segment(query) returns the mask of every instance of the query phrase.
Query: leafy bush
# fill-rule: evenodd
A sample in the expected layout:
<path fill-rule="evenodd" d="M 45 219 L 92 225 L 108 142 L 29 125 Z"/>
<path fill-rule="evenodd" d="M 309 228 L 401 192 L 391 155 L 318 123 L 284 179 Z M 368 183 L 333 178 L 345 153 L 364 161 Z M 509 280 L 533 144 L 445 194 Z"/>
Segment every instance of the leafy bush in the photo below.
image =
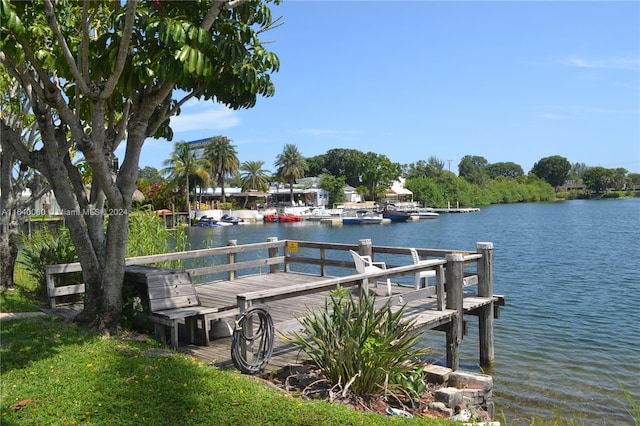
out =
<path fill-rule="evenodd" d="M 69 229 L 65 227 L 61 227 L 53 231 L 48 227 L 43 227 L 33 232 L 28 237 L 24 232 L 21 236 L 22 244 L 22 252 L 18 260 L 38 283 L 38 296 L 43 299 L 47 296 L 46 277 L 46 265 L 78 262 L 78 257 L 75 247 L 71 239 Z M 178 227 L 175 231 L 168 230 L 162 220 L 151 212 L 143 211 L 130 213 L 129 220 L 129 230 L 126 257 L 166 253 L 172 250 L 177 251 L 185 250 L 187 243 L 186 233 L 182 227 Z M 82 272 L 58 275 L 58 285 L 68 285 L 82 282 Z M 174 261 L 160 266 L 177 268 L 181 266 L 179 261 Z"/>
<path fill-rule="evenodd" d="M 339 385 L 349 389 L 358 396 L 377 395 L 389 391 L 414 396 L 421 388 L 420 380 L 423 364 L 419 359 L 428 353 L 427 349 L 417 349 L 422 332 L 413 331 L 414 320 L 403 320 L 404 307 L 394 312 L 388 303 L 376 310 L 374 295 L 355 299 L 347 290 L 339 289 L 330 294 L 324 309 L 307 313 L 301 321 L 303 333 L 294 332 L 282 338 L 305 351 L 313 363 L 319 367 L 332 385 Z"/>
<path fill-rule="evenodd" d="M 46 266 L 61 263 L 70 263 L 79 261 L 74 245 L 71 240 L 70 233 L 68 228 L 62 227 L 54 233 L 46 226 L 33 232 L 28 236 L 22 232 L 21 239 L 23 247 L 21 255 L 17 260 L 28 270 L 29 275 L 35 279 L 38 283 L 38 297 L 45 298 L 47 294 L 46 279 Z M 61 278 L 64 284 L 69 284 L 81 282 L 81 273 L 62 274 Z"/>

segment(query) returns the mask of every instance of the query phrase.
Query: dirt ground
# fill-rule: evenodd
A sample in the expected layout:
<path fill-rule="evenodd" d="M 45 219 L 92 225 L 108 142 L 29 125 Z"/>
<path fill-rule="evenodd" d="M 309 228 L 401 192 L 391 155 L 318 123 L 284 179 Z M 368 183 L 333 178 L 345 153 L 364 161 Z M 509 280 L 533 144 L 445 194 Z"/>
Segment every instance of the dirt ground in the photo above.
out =
<path fill-rule="evenodd" d="M 383 415 L 412 416 L 424 416 L 434 418 L 447 418 L 445 414 L 428 408 L 429 404 L 434 401 L 434 393 L 437 388 L 437 385 L 429 385 L 428 389 L 423 393 L 419 401 L 412 401 L 408 398 L 390 394 L 367 397 L 367 398 L 358 397 L 342 386 L 331 386 L 326 380 L 319 369 L 311 365 L 304 365 L 300 366 L 291 366 L 281 369 L 277 374 L 271 373 L 260 378 L 278 389 L 293 396 L 311 399 L 321 399 L 337 403 L 342 403 L 355 410 L 366 412 L 375 412 Z"/>

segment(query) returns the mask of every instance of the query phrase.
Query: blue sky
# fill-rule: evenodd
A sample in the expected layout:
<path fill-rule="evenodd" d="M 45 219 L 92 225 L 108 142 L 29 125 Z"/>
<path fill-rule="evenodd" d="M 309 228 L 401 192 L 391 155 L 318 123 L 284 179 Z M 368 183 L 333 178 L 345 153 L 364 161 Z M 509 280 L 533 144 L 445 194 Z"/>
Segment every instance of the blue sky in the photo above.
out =
<path fill-rule="evenodd" d="M 429 1 L 288 1 L 272 7 L 273 15 L 283 17 L 284 25 L 265 34 L 262 39 L 274 41 L 267 46 L 280 57 L 281 71 L 273 75 L 277 91 L 273 98 L 260 98 L 254 109 L 235 111 L 211 103 L 194 102 L 184 107 L 180 116 L 171 120 L 176 141 L 188 141 L 222 135 L 231 138 L 241 161 L 264 160 L 266 170 L 275 170 L 273 163 L 285 144 L 295 144 L 306 158 L 334 148 L 347 148 L 387 155 L 393 162 L 409 163 L 435 156 L 457 174 L 459 162 L 464 155 L 481 155 L 490 163 L 512 161 L 522 166 L 526 174 L 539 159 L 553 155 L 565 156 L 570 162 L 640 172 L 640 2 L 508 1 L 439 2 Z M 160 168 L 173 149 L 173 142 L 148 139 L 143 150 L 140 165 Z"/>

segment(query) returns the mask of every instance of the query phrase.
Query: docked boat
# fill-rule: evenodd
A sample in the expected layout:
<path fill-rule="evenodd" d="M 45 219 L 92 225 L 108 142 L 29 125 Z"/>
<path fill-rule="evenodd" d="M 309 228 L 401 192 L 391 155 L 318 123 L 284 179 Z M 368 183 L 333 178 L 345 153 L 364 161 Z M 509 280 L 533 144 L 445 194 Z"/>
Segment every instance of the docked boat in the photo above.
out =
<path fill-rule="evenodd" d="M 211 217 L 205 216 L 201 216 L 198 220 L 194 225 L 195 226 L 208 227 L 213 227 L 222 226 L 217 220 Z"/>
<path fill-rule="evenodd" d="M 220 222 L 236 225 L 245 222 L 241 219 L 236 217 L 230 216 L 227 214 L 223 214 L 221 218 L 220 217 Z"/>
<path fill-rule="evenodd" d="M 344 210 L 340 209 L 331 209 L 319 208 L 315 208 L 301 214 L 302 218 L 311 221 L 321 221 L 324 219 L 336 218 L 340 216 Z"/>
<path fill-rule="evenodd" d="M 342 221 L 343 224 L 379 224 L 383 223 L 384 219 L 381 215 L 372 213 L 358 213 L 353 216 L 343 216 Z"/>
<path fill-rule="evenodd" d="M 302 216 L 293 214 L 286 213 L 284 214 L 279 214 L 278 216 L 278 220 L 280 223 L 299 222 L 302 220 Z"/>
<path fill-rule="evenodd" d="M 393 209 L 385 209 L 382 213 L 383 218 L 391 219 L 391 222 L 405 222 L 409 220 L 412 216 L 409 212 Z"/>
<path fill-rule="evenodd" d="M 302 220 L 302 216 L 298 215 L 290 214 L 287 213 L 283 214 L 273 213 L 271 214 L 265 214 L 263 217 L 264 222 L 273 223 L 283 223 L 298 222 Z"/>
<path fill-rule="evenodd" d="M 263 218 L 264 222 L 271 223 L 275 223 L 279 222 L 279 218 L 277 213 L 271 213 L 269 214 L 264 214 Z"/>
<path fill-rule="evenodd" d="M 433 219 L 439 217 L 439 213 L 436 212 L 428 209 L 419 209 L 417 210 L 408 212 L 412 215 L 416 216 L 420 219 Z"/>

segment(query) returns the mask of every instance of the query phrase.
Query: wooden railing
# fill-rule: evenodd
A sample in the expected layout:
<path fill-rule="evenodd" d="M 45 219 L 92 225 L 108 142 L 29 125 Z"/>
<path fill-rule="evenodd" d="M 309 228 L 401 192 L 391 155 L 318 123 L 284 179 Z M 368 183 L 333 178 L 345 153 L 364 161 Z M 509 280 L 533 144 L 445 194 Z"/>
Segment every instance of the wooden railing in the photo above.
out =
<path fill-rule="evenodd" d="M 126 265 L 144 265 L 161 266 L 171 262 L 184 262 L 193 264 L 182 268 L 194 277 L 214 277 L 211 281 L 234 280 L 237 276 L 252 273 L 276 273 L 282 271 L 287 272 L 299 267 L 308 268 L 314 265 L 318 267 L 317 274 L 321 277 L 329 277 L 329 268 L 334 273 L 331 279 L 318 281 L 317 285 L 318 291 L 335 280 L 344 282 L 347 275 L 353 281 L 359 281 L 411 276 L 421 271 L 436 270 L 436 293 L 438 297 L 438 308 L 443 309 L 449 303 L 444 300 L 445 291 L 444 284 L 452 279 L 460 280 L 462 287 L 482 282 L 478 279 L 480 267 L 474 269 L 470 266 L 484 258 L 481 252 L 462 252 L 454 250 L 448 250 L 417 248 L 419 255 L 429 261 L 418 264 L 412 264 L 409 248 L 372 245 L 370 240 L 360 240 L 358 244 L 350 244 L 270 239 L 266 242 L 238 245 L 232 239 L 229 246 L 129 258 L 126 259 Z M 50 265 L 46 267 L 46 280 L 51 309 L 56 309 L 56 297 L 84 293 L 85 284 L 56 285 L 56 279 L 59 275 L 81 271 L 80 263 Z M 363 255 L 369 255 L 376 260 L 381 260 L 387 262 L 387 269 L 366 274 L 342 274 L 340 271 L 348 270 L 352 273 L 355 267 L 348 251 L 353 249 Z M 459 275 L 453 276 L 449 279 L 445 272 L 451 269 L 452 262 L 460 262 Z M 478 291 L 478 294 L 492 295 L 492 283 L 491 290 Z M 249 260 L 239 260 L 239 256 L 246 258 L 248 253 Z M 273 291 L 273 297 L 277 297 L 278 291 Z M 284 289 L 280 293 L 287 294 L 288 290 Z M 492 269 L 489 263 L 488 270 Z"/>
<path fill-rule="evenodd" d="M 454 310 L 446 327 L 447 366 L 455 370 L 459 362 L 459 348 L 464 328 L 464 286 L 477 284 L 477 298 L 484 298 L 483 303 L 473 313 L 479 316 L 480 365 L 489 366 L 494 362 L 493 335 L 494 301 L 502 299 L 493 296 L 493 243 L 477 243 L 477 252 L 464 252 L 453 250 L 417 249 L 420 257 L 428 260 L 414 265 L 409 248 L 372 245 L 370 240 L 360 240 L 357 245 L 270 239 L 266 242 L 236 246 L 234 241 L 228 242 L 230 246 L 131 258 L 126 259 L 126 265 L 156 265 L 176 261 L 203 262 L 183 268 L 194 277 L 219 276 L 213 282 L 237 279 L 240 272 L 254 273 L 275 273 L 290 271 L 293 267 L 314 265 L 318 267 L 319 280 L 306 284 L 284 286 L 275 289 L 255 291 L 237 295 L 237 312 L 242 313 L 254 303 L 287 298 L 329 290 L 339 286 L 363 285 L 371 280 L 410 276 L 422 271 L 436 270 L 436 286 L 419 289 L 388 298 L 392 302 L 404 303 L 399 297 L 424 298 L 436 295 L 438 310 Z M 84 284 L 56 286 L 56 276 L 82 270 L 79 263 L 47 266 L 46 271 L 47 286 L 51 309 L 56 308 L 56 297 L 85 292 Z M 347 250 L 354 250 L 386 263 L 387 268 L 363 274 L 350 274 L 329 276 L 329 268 L 352 272 L 356 268 Z M 250 259 L 240 261 L 239 255 Z"/>

